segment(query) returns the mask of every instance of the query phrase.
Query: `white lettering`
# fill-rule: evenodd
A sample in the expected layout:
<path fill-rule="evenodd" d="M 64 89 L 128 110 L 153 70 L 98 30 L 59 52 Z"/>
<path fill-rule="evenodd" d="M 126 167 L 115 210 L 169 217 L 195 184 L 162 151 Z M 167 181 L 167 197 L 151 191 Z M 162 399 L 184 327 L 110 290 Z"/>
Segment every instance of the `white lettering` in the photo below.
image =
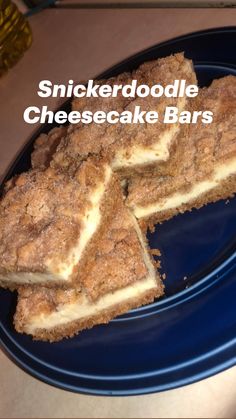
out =
<path fill-rule="evenodd" d="M 39 89 L 41 89 L 37 92 L 39 97 L 50 97 L 52 93 L 52 88 L 51 90 L 52 82 L 48 80 L 41 80 L 39 84 Z"/>
<path fill-rule="evenodd" d="M 24 111 L 23 118 L 26 123 L 30 124 L 34 124 L 40 121 L 40 116 L 35 116 L 34 118 L 30 117 L 31 112 L 35 113 L 36 114 L 40 114 L 40 109 L 38 107 L 33 106 L 29 107 Z"/>

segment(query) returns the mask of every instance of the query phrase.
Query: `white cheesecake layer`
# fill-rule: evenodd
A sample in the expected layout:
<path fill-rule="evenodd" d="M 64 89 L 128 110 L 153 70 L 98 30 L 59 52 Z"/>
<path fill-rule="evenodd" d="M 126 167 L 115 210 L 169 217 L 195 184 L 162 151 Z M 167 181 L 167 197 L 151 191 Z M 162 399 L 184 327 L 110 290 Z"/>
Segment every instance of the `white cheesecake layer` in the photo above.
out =
<path fill-rule="evenodd" d="M 20 284 L 35 284 L 39 283 L 41 284 L 45 283 L 49 283 L 52 281 L 60 278 L 59 276 L 55 277 L 55 275 L 50 273 L 29 272 L 10 272 L 8 273 L 0 274 L 0 283 L 2 279 L 2 284 L 3 284 L 10 281 L 15 284 L 15 283 Z"/>
<path fill-rule="evenodd" d="M 136 165 L 146 165 L 161 161 L 165 161 L 168 160 L 171 143 L 178 133 L 180 129 L 180 124 L 176 123 L 172 125 L 170 124 L 166 125 L 167 129 L 161 134 L 157 137 L 156 142 L 149 146 L 137 146 L 135 145 L 129 149 L 129 152 L 127 156 L 127 149 L 123 149 L 117 150 L 115 157 L 112 163 L 113 170 L 118 170 L 122 168 L 129 167 Z M 181 98 L 178 102 L 178 108 L 179 112 L 183 111 L 186 104 L 186 98 Z"/>
<path fill-rule="evenodd" d="M 221 183 L 221 181 L 226 179 L 230 176 L 236 174 L 236 158 L 227 163 L 223 164 L 216 167 L 211 179 L 206 180 L 197 182 L 188 192 L 184 193 L 180 192 L 180 193 L 177 192 L 167 198 L 163 198 L 159 200 L 152 204 L 145 206 L 134 206 L 133 208 L 134 214 L 138 219 L 151 216 L 152 214 L 171 209 L 180 207 L 182 205 L 194 200 L 200 196 L 204 193 L 206 193 L 215 188 Z"/>
<path fill-rule="evenodd" d="M 78 300 L 71 304 L 65 304 L 49 315 L 43 314 L 30 318 L 28 318 L 28 322 L 24 327 L 25 333 L 32 334 L 39 329 L 51 329 L 55 327 L 65 325 L 71 322 L 89 317 L 94 316 L 121 303 L 125 303 L 126 301 L 140 297 L 148 291 L 156 288 L 156 281 L 151 274 L 146 279 L 111 293 L 105 295 L 92 304 L 85 295 L 78 297 Z"/>
<path fill-rule="evenodd" d="M 112 175 L 111 167 L 107 165 L 105 171 L 105 178 L 104 182 L 101 182 L 97 187 L 91 194 L 90 203 L 91 201 L 91 207 L 85 214 L 81 221 L 81 223 L 83 226 L 77 245 L 72 249 L 68 258 L 67 262 L 56 267 L 56 274 L 62 279 L 67 280 L 73 272 L 74 267 L 78 264 L 81 257 L 89 241 L 99 226 L 101 221 L 101 217 L 100 204 L 104 195 L 105 191 L 110 180 Z M 49 261 L 48 267 L 50 271 L 54 269 L 54 261 Z"/>

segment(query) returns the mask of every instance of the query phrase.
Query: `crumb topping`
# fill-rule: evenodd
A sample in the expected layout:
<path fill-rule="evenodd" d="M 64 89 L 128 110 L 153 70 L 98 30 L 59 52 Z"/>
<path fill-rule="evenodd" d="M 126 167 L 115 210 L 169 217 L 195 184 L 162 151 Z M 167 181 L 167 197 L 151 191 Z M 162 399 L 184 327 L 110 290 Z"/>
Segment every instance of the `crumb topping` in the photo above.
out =
<path fill-rule="evenodd" d="M 33 169 L 14 178 L 0 203 L 0 273 L 12 271 L 42 272 L 47 271 L 47 261 L 51 259 L 59 263 L 66 262 L 69 251 L 77 242 L 83 226 L 81 221 L 87 209 L 91 208 L 91 194 L 98 184 L 104 182 L 105 166 L 96 159 L 89 159 L 81 163 L 74 172 L 73 176 L 50 167 L 42 171 Z"/>

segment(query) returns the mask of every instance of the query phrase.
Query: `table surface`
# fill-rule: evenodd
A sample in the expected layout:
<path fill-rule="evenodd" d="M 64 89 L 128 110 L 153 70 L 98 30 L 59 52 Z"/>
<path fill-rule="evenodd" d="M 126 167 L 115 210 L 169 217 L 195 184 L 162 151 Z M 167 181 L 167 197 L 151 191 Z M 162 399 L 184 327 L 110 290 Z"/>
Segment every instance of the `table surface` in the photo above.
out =
<path fill-rule="evenodd" d="M 161 9 L 115 10 L 61 10 L 50 9 L 30 18 L 34 39 L 33 45 L 18 64 L 4 77 L 0 81 L 0 145 L 1 149 L 0 162 L 0 178 L 14 157 L 35 130 L 35 126 L 24 123 L 22 115 L 25 108 L 31 105 L 39 105 L 46 104 L 36 95 L 39 80 L 48 79 L 56 83 L 63 83 L 71 79 L 78 81 L 92 77 L 132 54 L 152 45 L 179 35 L 197 30 L 220 26 L 234 25 L 236 21 L 236 10 L 230 9 L 194 9 Z M 4 354 L 0 351 L 0 378 L 1 382 L 0 403 L 0 417 L 23 418 L 49 417 L 120 418 L 124 417 L 195 418 L 221 418 L 236 417 L 235 383 L 236 379 L 236 367 L 208 379 L 179 389 L 152 395 L 112 399 L 108 398 L 79 395 L 56 389 L 38 381 L 16 367 Z M 51 99 L 46 102 L 52 109 L 57 107 L 62 99 Z"/>

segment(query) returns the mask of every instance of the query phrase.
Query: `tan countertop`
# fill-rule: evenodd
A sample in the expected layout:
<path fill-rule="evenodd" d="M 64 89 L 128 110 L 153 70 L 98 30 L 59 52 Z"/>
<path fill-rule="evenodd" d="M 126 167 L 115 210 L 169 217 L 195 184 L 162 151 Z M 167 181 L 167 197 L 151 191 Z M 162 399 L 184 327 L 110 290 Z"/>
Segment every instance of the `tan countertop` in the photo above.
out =
<path fill-rule="evenodd" d="M 49 79 L 55 83 L 64 82 L 71 78 L 77 81 L 92 77 L 124 58 L 158 42 L 189 32 L 212 27 L 232 25 L 236 24 L 236 10 L 230 9 L 221 10 L 190 9 L 90 10 L 56 10 L 50 9 L 30 18 L 34 36 L 34 42 L 31 48 L 17 65 L 4 77 L 0 80 L 0 124 L 1 128 L 0 139 L 1 152 L 0 159 L 0 177 L 11 161 L 36 128 L 24 123 L 22 115 L 25 108 L 31 105 L 38 105 L 43 103 L 37 95 L 37 87 L 40 80 Z M 179 389 L 154 395 L 113 399 L 109 398 L 85 396 L 69 393 L 53 388 L 34 379 L 19 369 L 0 351 L 0 378 L 1 382 L 0 403 L 0 417 L 20 418 L 69 417 L 94 417 L 107 418 L 138 417 L 219 418 L 236 417 L 235 383 L 236 379 L 236 367 L 207 380 Z M 59 103 L 59 99 L 49 99 L 47 105 L 55 108 Z"/>

